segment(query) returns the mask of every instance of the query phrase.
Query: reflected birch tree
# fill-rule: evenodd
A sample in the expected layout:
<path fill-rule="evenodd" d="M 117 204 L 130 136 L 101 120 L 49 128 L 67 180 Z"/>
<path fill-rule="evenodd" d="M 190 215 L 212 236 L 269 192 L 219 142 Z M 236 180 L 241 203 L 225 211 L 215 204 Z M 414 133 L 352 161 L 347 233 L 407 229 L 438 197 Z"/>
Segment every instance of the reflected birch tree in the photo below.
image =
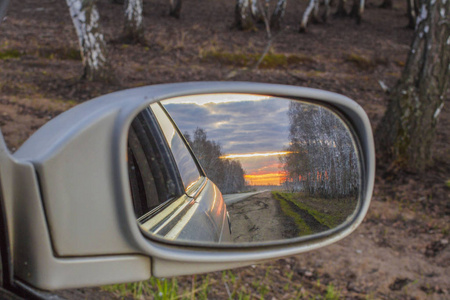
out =
<path fill-rule="evenodd" d="M 289 135 L 290 143 L 286 150 L 291 153 L 281 158 L 288 178 L 284 184 L 290 191 L 301 192 L 310 195 L 315 195 L 323 197 L 346 197 L 355 195 L 358 189 L 360 176 L 359 171 L 357 154 L 350 131 L 338 117 L 328 109 L 321 106 L 292 102 L 289 109 L 290 131 Z"/>
<path fill-rule="evenodd" d="M 209 179 L 215 183 L 223 194 L 235 193 L 243 191 L 245 187 L 244 171 L 239 161 L 235 160 L 222 159 L 223 153 L 220 144 L 212 140 L 208 140 L 206 132 L 204 129 L 198 128 L 194 131 L 193 138 L 187 133 L 183 133 L 187 140 Z"/>

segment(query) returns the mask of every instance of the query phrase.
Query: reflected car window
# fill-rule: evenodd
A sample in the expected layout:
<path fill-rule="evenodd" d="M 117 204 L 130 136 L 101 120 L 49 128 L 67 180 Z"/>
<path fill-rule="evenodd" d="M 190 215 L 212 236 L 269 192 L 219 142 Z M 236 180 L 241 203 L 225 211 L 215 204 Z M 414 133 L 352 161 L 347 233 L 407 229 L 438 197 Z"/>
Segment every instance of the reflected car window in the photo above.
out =
<path fill-rule="evenodd" d="M 130 186 L 134 205 L 135 213 L 138 218 L 151 211 L 159 205 L 182 195 L 183 191 L 174 161 L 156 120 L 149 109 L 146 109 L 137 116 L 133 121 L 130 128 L 128 138 L 128 168 L 130 180 Z"/>
<path fill-rule="evenodd" d="M 171 149 L 184 185 L 185 190 L 186 190 L 197 182 L 201 175 L 195 162 L 183 139 L 181 137 L 176 128 L 165 112 L 161 107 L 159 103 L 156 103 L 149 106 L 155 115 L 166 138 L 168 144 Z"/>

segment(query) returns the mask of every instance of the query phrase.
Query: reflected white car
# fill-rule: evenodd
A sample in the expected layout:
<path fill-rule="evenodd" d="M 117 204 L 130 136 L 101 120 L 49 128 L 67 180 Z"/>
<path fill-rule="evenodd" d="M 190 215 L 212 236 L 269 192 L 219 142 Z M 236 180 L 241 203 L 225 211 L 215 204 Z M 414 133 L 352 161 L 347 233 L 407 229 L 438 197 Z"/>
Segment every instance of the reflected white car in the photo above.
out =
<path fill-rule="evenodd" d="M 159 103 L 155 103 L 146 108 L 136 116 L 130 127 L 128 142 L 128 167 L 131 190 L 135 213 L 142 230 L 146 233 L 156 235 L 168 240 L 181 240 L 218 243 L 225 242 L 231 242 L 230 224 L 225 203 L 222 194 L 215 184 L 207 178 L 198 161 L 186 141 L 169 115 Z"/>

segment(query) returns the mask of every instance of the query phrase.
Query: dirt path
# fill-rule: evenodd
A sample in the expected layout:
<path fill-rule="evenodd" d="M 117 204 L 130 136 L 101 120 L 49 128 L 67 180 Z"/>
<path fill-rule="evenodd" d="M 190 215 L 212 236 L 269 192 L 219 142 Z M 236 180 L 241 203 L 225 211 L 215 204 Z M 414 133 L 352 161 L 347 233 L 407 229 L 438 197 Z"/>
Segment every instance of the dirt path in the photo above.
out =
<path fill-rule="evenodd" d="M 448 237 L 445 233 L 448 227 L 449 218 L 435 219 L 420 212 L 415 212 L 407 208 L 399 210 L 398 203 L 374 201 L 366 220 L 357 231 L 337 244 L 312 252 L 297 257 L 297 269 L 309 271 L 317 276 L 316 278 L 326 277 L 350 294 L 385 299 L 448 299 L 450 295 L 450 247 L 448 247 Z"/>
<path fill-rule="evenodd" d="M 257 242 L 277 240 L 294 237 L 298 237 L 298 230 L 294 221 L 283 213 L 277 200 L 273 198 L 271 192 L 267 191 L 250 197 L 246 199 L 227 206 L 232 227 L 232 235 L 233 241 L 241 243 L 248 242 Z"/>

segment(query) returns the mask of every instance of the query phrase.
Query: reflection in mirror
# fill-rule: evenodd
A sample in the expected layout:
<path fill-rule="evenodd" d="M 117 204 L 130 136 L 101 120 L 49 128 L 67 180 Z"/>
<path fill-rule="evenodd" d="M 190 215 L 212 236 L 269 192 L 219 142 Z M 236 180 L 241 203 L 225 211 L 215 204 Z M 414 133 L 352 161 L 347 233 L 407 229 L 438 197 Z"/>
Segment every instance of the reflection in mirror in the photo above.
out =
<path fill-rule="evenodd" d="M 341 117 L 329 108 L 314 103 L 267 96 L 242 94 L 209 94 L 175 98 L 151 105 L 137 116 L 130 127 L 128 146 L 128 161 L 132 196 L 136 214 L 142 230 L 145 234 L 183 243 L 192 242 L 235 244 L 277 241 L 308 236 L 330 230 L 346 223 L 354 214 L 358 204 L 361 178 L 359 155 L 352 133 Z"/>

